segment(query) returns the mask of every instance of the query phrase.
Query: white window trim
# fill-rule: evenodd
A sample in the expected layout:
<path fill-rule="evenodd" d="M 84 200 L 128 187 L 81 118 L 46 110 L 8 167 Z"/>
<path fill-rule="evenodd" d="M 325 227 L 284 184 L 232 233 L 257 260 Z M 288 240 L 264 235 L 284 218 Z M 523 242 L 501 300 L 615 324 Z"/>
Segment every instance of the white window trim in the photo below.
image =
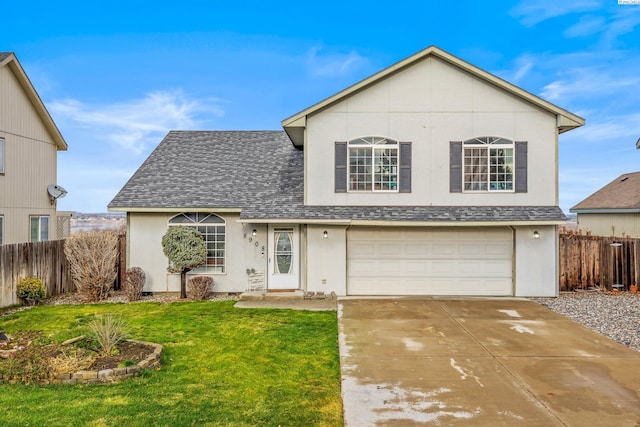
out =
<path fill-rule="evenodd" d="M 209 267 L 207 263 L 206 265 L 192 270 L 188 274 L 203 274 L 226 275 L 227 270 L 227 266 L 226 262 L 227 258 L 227 232 L 226 221 L 223 217 L 211 212 L 182 212 L 182 213 L 175 215 L 168 220 L 168 227 L 175 226 L 189 226 L 195 228 L 205 226 L 224 226 L 224 237 L 223 244 L 224 242 L 223 257 L 211 257 L 207 253 L 207 260 L 212 259 L 222 259 L 221 271 L 215 271 L 215 269 L 219 267 L 217 264 L 213 267 Z M 171 221 L 182 216 L 187 217 L 188 214 L 202 215 L 204 217 L 199 222 L 173 223 Z M 219 223 L 206 223 L 201 221 L 211 216 L 219 218 L 223 222 Z"/>
<path fill-rule="evenodd" d="M 476 137 L 462 142 L 462 193 L 515 193 L 515 141 L 508 138 L 491 136 L 492 137 Z M 501 148 L 511 149 L 511 189 L 491 189 L 490 155 L 491 149 Z M 466 149 L 477 149 L 486 151 L 487 167 L 486 175 L 487 179 L 486 184 L 487 190 L 466 190 L 466 172 L 467 162 Z M 508 143 L 493 144 L 499 140 L 508 141 Z"/>
<path fill-rule="evenodd" d="M 49 215 L 29 215 L 29 236 L 30 242 L 34 242 L 49 241 L 51 236 L 51 223 Z M 31 226 L 33 219 L 38 219 L 37 239 L 33 240 L 33 236 Z M 45 217 L 47 220 L 47 234 L 46 239 L 43 239 L 42 232 L 43 234 L 42 225 L 42 221 Z"/>
<path fill-rule="evenodd" d="M 386 137 L 370 136 L 353 139 L 347 142 L 347 192 L 356 193 L 398 193 L 400 186 L 400 146 L 399 141 Z M 371 189 L 351 189 L 351 149 L 361 148 L 371 149 L 371 174 L 370 179 Z M 388 149 L 395 150 L 396 154 L 395 174 L 396 178 L 395 183 L 395 189 L 376 189 L 375 186 L 375 159 L 376 151 L 382 151 Z"/>

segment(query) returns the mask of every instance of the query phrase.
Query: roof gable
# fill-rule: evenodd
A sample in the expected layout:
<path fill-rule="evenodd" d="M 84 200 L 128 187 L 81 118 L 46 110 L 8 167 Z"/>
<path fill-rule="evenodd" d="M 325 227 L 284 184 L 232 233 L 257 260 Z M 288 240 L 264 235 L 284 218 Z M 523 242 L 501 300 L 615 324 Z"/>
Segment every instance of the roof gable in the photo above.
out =
<path fill-rule="evenodd" d="M 409 67 L 429 57 L 437 58 L 492 85 L 557 116 L 557 127 L 560 134 L 585 124 L 584 119 L 520 88 L 502 79 L 448 53 L 434 46 L 431 46 L 369 77 L 297 113 L 282 121 L 282 125 L 294 145 L 302 146 L 304 142 L 304 132 L 307 117 L 341 101 L 348 97 L 373 85 L 380 81 Z"/>
<path fill-rule="evenodd" d="M 66 142 L 42 101 L 16 57 L 14 53 L 10 52 L 0 52 L 0 67 L 8 67 L 13 73 L 27 97 L 33 106 L 42 122 L 56 144 L 58 150 L 63 151 L 67 150 L 68 146 Z"/>
<path fill-rule="evenodd" d="M 570 209 L 571 212 L 584 213 L 596 212 L 605 213 L 608 211 L 625 212 L 640 212 L 640 172 L 623 174 Z"/>

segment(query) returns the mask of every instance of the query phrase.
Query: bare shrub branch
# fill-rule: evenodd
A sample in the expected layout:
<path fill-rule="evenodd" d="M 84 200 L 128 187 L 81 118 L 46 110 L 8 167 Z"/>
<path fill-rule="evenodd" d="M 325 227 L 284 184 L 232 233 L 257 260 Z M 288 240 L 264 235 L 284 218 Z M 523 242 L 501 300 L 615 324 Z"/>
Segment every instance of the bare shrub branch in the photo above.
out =
<path fill-rule="evenodd" d="M 190 278 L 188 282 L 188 291 L 190 299 L 199 300 L 206 300 L 208 297 L 213 287 L 213 279 L 208 276 L 195 276 Z"/>
<path fill-rule="evenodd" d="M 143 270 L 139 267 L 134 267 L 127 269 L 125 279 L 123 285 L 123 289 L 125 294 L 129 301 L 137 301 L 141 299 L 144 286 L 146 280 L 146 276 Z"/>
<path fill-rule="evenodd" d="M 85 232 L 73 234 L 65 240 L 64 251 L 70 265 L 70 269 L 74 284 L 80 295 L 87 301 L 98 301 L 106 299 L 113 287 L 117 274 L 116 268 L 118 257 L 118 237 L 116 233 L 111 231 L 101 231 L 99 232 Z"/>

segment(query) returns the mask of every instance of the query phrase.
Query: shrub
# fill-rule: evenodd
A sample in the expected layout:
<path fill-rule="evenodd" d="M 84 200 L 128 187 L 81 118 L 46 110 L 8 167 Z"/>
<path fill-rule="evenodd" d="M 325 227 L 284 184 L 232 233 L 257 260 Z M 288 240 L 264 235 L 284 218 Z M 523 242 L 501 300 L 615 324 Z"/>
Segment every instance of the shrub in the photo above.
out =
<path fill-rule="evenodd" d="M 172 273 L 180 273 L 181 279 L 180 298 L 186 298 L 186 276 L 187 272 L 206 263 L 207 251 L 207 245 L 200 232 L 193 227 L 187 226 L 171 226 L 162 238 L 162 245 L 164 254 L 168 257 L 169 261 L 168 271 Z"/>
<path fill-rule="evenodd" d="M 126 326 L 124 321 L 119 317 L 109 314 L 98 317 L 88 324 L 91 333 L 91 337 L 99 344 L 99 350 L 107 354 L 111 354 L 115 350 L 115 346 L 120 342 L 124 340 L 127 336 L 125 329 Z"/>
<path fill-rule="evenodd" d="M 21 279 L 17 284 L 16 289 L 16 295 L 26 301 L 30 305 L 37 305 L 40 301 L 46 297 L 46 291 L 43 283 L 40 279 L 35 277 Z"/>
<path fill-rule="evenodd" d="M 212 289 L 213 285 L 213 279 L 208 276 L 195 276 L 190 278 L 188 282 L 188 287 L 189 297 L 196 300 L 203 300 L 207 299 Z"/>
<path fill-rule="evenodd" d="M 51 343 L 44 339 L 40 331 L 31 331 L 27 333 L 22 333 L 24 340 L 29 340 L 19 350 L 9 356 L 0 366 L 0 373 L 4 378 L 9 380 L 14 379 L 24 382 L 32 382 L 42 379 L 51 377 L 53 374 L 53 368 L 51 364 L 52 359 L 59 350 L 57 345 Z M 18 331 L 15 335 L 22 334 Z"/>
<path fill-rule="evenodd" d="M 129 301 L 136 301 L 140 300 L 142 296 L 142 292 L 145 284 L 146 278 L 144 271 L 139 267 L 133 267 L 128 269 L 127 268 L 125 279 L 123 285 L 123 289 L 125 294 Z"/>
<path fill-rule="evenodd" d="M 117 276 L 116 264 L 118 259 L 118 238 L 116 233 L 111 231 L 102 231 L 98 232 L 85 232 L 73 234 L 65 240 L 64 249 L 65 254 L 70 264 L 70 269 L 74 284 L 78 292 L 85 301 L 90 302 L 103 300 L 108 297 Z"/>

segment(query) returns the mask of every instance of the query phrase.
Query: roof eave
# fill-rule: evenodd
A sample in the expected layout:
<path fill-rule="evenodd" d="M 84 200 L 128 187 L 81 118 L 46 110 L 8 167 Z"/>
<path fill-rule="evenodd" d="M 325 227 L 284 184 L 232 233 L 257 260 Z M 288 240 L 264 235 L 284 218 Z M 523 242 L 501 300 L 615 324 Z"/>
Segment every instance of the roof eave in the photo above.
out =
<path fill-rule="evenodd" d="M 345 225 L 358 226 L 393 226 L 426 227 L 467 227 L 490 226 L 524 226 L 541 225 L 561 225 L 566 224 L 566 220 L 538 220 L 516 221 L 413 221 L 365 220 L 328 219 L 282 218 L 261 218 L 257 219 L 247 218 L 242 218 L 237 222 L 246 223 L 254 223 L 258 224 L 265 223 L 309 224 Z"/>
<path fill-rule="evenodd" d="M 633 213 L 640 213 L 640 208 L 574 208 L 569 209 L 571 213 L 584 214 L 612 214 Z"/>
<path fill-rule="evenodd" d="M 0 63 L 0 67 L 8 65 L 11 69 L 36 110 L 39 117 L 40 117 L 55 143 L 58 151 L 67 151 L 68 145 L 35 89 L 27 75 L 15 56 L 12 52 L 5 60 Z"/>
<path fill-rule="evenodd" d="M 134 207 L 112 206 L 108 206 L 107 209 L 110 212 L 122 212 L 145 213 L 156 213 L 167 212 L 171 213 L 180 212 L 216 212 L 239 213 L 243 210 L 240 208 L 227 208 L 205 207 L 193 208 L 195 207 Z"/>

